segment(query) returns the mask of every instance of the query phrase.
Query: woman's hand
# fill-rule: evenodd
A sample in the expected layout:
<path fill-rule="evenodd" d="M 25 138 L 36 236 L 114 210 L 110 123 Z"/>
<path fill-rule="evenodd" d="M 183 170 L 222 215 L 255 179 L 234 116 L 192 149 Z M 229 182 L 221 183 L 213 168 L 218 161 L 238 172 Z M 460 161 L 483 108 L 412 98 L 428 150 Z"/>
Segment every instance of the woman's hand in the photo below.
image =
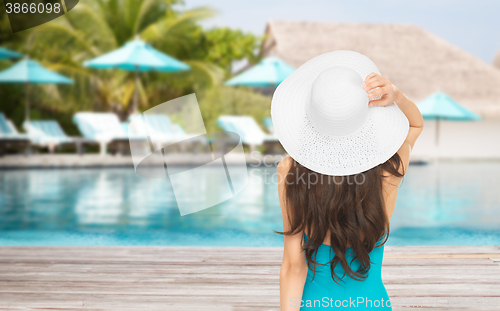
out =
<path fill-rule="evenodd" d="M 400 93 L 400 90 L 395 86 L 386 78 L 376 73 L 370 73 L 366 78 L 364 82 L 363 89 L 368 92 L 369 106 L 386 106 L 393 103 L 396 100 Z"/>
<path fill-rule="evenodd" d="M 371 73 L 366 77 L 363 88 L 366 92 L 371 91 L 367 96 L 371 99 L 376 96 L 380 96 L 380 99 L 372 100 L 369 101 L 369 106 L 386 106 L 392 103 L 394 103 L 406 117 L 408 120 L 409 126 L 409 130 L 405 141 L 397 152 L 401 158 L 403 162 L 404 171 L 406 171 L 409 163 L 410 154 L 413 147 L 423 128 L 423 118 L 417 106 L 400 90 L 387 79 L 376 73 Z M 395 183 L 399 185 L 399 181 Z"/>

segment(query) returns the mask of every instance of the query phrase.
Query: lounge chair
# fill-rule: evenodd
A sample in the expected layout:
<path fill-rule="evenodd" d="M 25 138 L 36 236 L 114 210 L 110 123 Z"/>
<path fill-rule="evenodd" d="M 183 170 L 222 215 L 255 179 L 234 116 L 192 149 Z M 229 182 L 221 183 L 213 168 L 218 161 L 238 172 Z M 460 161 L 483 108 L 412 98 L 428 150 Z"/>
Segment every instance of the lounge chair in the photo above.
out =
<path fill-rule="evenodd" d="M 225 131 L 235 132 L 240 136 L 242 143 L 249 146 L 251 152 L 254 150 L 255 146 L 262 145 L 268 143 L 274 143 L 279 141 L 274 137 L 263 132 L 262 130 L 253 118 L 249 116 L 234 116 L 226 115 L 224 116 L 220 116 L 217 121 L 217 125 Z"/>
<path fill-rule="evenodd" d="M 120 151 L 129 146 L 129 136 L 124 129 L 116 114 L 112 113 L 90 112 L 78 112 L 73 117 L 73 122 L 75 123 L 85 139 L 99 144 L 100 148 L 100 154 L 102 155 L 106 154 L 108 147 L 113 146 L 117 146 Z"/>
<path fill-rule="evenodd" d="M 121 121 L 121 126 L 125 133 L 128 135 L 129 126 L 130 122 L 126 121 L 122 122 Z"/>
<path fill-rule="evenodd" d="M 23 127 L 26 131 L 29 138 L 34 145 L 48 148 L 50 153 L 54 153 L 56 147 L 69 144 L 75 144 L 78 154 L 82 154 L 82 144 L 87 143 L 94 143 L 80 137 L 73 137 L 67 136 L 57 121 L 49 120 L 40 121 L 36 120 L 37 121 L 28 121 L 23 123 Z"/>
<path fill-rule="evenodd" d="M 26 155 L 30 146 L 30 142 L 27 135 L 19 133 L 14 125 L 11 121 L 7 119 L 3 113 L 0 113 L 0 156 L 3 156 L 5 148 L 20 147 L 24 149 Z"/>
<path fill-rule="evenodd" d="M 274 135 L 274 129 L 271 117 L 266 117 L 263 121 L 263 125 L 264 125 L 271 135 Z"/>
<path fill-rule="evenodd" d="M 140 114 L 129 116 L 131 133 L 139 136 L 143 136 L 147 135 L 152 144 L 154 149 L 158 150 L 165 146 L 178 143 L 182 144 L 183 141 L 205 143 L 208 141 L 200 134 L 196 134 L 186 133 L 182 127 L 179 124 L 173 123 L 167 115 L 159 114 Z"/>

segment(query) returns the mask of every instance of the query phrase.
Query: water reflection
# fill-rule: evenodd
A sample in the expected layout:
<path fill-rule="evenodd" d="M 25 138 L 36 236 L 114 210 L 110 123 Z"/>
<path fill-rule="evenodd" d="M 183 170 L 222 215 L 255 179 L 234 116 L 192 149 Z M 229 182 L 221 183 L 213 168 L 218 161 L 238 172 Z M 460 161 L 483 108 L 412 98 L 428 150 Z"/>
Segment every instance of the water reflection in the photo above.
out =
<path fill-rule="evenodd" d="M 213 207 L 181 218 L 169 179 L 150 179 L 137 176 L 130 168 L 84 169 L 16 170 L 0 171 L 0 244 L 35 244 L 110 245 L 114 244 L 137 245 L 191 245 L 280 246 L 283 238 L 272 231 L 282 229 L 281 215 L 276 184 L 275 167 L 250 168 L 248 186 L 233 198 Z M 391 235 L 388 245 L 500 245 L 500 197 L 497 192 L 497 177 L 500 173 L 500 162 L 462 163 L 442 162 L 438 165 L 411 166 L 400 190 L 396 209 L 391 222 Z"/>
<path fill-rule="evenodd" d="M 83 182 L 76 197 L 76 203 L 74 209 L 80 225 L 89 224 L 114 224 L 119 223 L 120 216 L 126 213 L 126 209 L 123 203 L 124 202 L 123 193 L 123 180 L 117 177 L 115 173 L 103 171 L 97 174 L 95 179 L 90 182 Z"/>

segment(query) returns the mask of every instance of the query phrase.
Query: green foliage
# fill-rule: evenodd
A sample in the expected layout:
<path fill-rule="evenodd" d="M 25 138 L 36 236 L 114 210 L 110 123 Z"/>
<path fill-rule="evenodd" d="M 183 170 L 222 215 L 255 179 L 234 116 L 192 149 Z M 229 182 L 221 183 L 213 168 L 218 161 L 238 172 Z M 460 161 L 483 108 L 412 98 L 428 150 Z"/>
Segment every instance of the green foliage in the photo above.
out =
<path fill-rule="evenodd" d="M 236 88 L 227 86 L 220 86 L 207 89 L 197 94 L 198 100 L 207 131 L 220 130 L 216 124 L 217 118 L 221 115 L 247 115 L 251 116 L 261 125 L 264 118 L 269 116 L 271 102 L 271 98 L 255 92 L 248 88 L 240 87 Z"/>
<path fill-rule="evenodd" d="M 226 70 L 227 74 L 232 71 L 232 61 L 235 60 L 247 59 L 251 63 L 255 63 L 257 59 L 255 51 L 259 49 L 259 38 L 250 33 L 245 34 L 240 30 L 235 30 L 228 28 L 214 28 L 205 32 L 204 31 L 200 46 L 205 60 L 218 65 Z"/>
<path fill-rule="evenodd" d="M 58 119 L 69 133 L 78 134 L 71 122 L 71 116 L 78 111 L 113 111 L 125 118 L 130 111 L 132 97 L 136 87 L 133 81 L 133 73 L 116 70 L 100 70 L 83 67 L 83 62 L 118 48 L 138 35 L 157 49 L 190 65 L 192 70 L 176 73 L 149 72 L 140 74 L 140 109 L 144 110 L 174 98 L 195 92 L 200 95 L 209 129 L 214 129 L 216 118 L 221 114 L 250 114 L 260 122 L 269 110 L 270 99 L 246 89 L 234 89 L 221 85 L 231 74 L 233 61 L 247 59 L 252 63 L 256 62 L 258 57 L 255 52 L 259 48 L 261 39 L 251 34 L 227 28 L 202 29 L 198 21 L 214 16 L 214 11 L 207 7 L 181 11 L 172 6 L 182 4 L 182 0 L 87 0 L 80 2 L 73 10 L 53 21 L 28 30 L 12 34 L 7 16 L 0 6 L 0 45 L 28 55 L 50 69 L 74 79 L 73 85 L 31 85 L 30 97 L 33 119 L 42 118 Z M 19 126 L 24 119 L 24 85 L 0 85 L 0 109 Z M 0 61 L 0 70 L 13 64 L 9 61 Z"/>

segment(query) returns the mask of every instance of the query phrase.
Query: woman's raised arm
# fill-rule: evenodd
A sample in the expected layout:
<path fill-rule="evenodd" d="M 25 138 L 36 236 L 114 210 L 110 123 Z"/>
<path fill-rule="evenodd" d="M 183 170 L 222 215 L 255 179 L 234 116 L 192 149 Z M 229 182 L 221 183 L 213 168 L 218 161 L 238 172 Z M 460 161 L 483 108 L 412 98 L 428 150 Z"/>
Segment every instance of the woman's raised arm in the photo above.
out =
<path fill-rule="evenodd" d="M 405 141 L 399 150 L 398 153 L 403 161 L 405 172 L 408 166 L 410 154 L 416 141 L 423 129 L 423 118 L 417 106 L 398 88 L 390 82 L 387 78 L 375 73 L 372 73 L 366 77 L 364 86 L 363 87 L 365 91 L 369 91 L 379 87 L 379 88 L 367 94 L 369 98 L 373 98 L 377 96 L 382 96 L 379 100 L 369 100 L 369 106 L 386 106 L 394 102 L 405 115 L 409 122 L 409 131 Z"/>

